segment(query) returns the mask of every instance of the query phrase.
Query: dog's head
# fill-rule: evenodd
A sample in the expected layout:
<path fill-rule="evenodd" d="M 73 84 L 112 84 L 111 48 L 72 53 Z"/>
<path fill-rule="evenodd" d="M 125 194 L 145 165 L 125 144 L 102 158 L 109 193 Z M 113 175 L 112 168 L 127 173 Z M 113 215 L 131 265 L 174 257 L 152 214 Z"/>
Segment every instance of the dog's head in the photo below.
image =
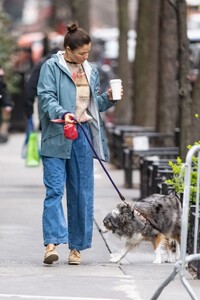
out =
<path fill-rule="evenodd" d="M 124 236 L 131 238 L 133 234 L 134 233 L 139 231 L 140 224 L 141 222 L 135 216 L 134 211 L 131 207 L 130 205 L 118 204 L 117 206 L 112 212 L 107 214 L 103 220 L 104 227 L 108 230 L 117 235 L 121 237 Z"/>

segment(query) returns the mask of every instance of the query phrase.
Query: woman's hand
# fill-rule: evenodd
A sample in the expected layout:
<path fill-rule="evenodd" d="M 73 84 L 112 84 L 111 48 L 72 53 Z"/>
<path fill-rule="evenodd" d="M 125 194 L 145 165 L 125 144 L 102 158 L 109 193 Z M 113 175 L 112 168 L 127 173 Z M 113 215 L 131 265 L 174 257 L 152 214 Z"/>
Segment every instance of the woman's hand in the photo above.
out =
<path fill-rule="evenodd" d="M 112 100 L 113 99 L 112 94 L 112 89 L 110 87 L 107 91 L 108 96 L 109 100 Z"/>
<path fill-rule="evenodd" d="M 107 91 L 108 97 L 111 102 L 113 99 L 112 93 L 112 89 L 110 87 Z M 123 96 L 123 86 L 121 86 L 121 99 Z"/>
<path fill-rule="evenodd" d="M 74 121 L 75 115 L 72 113 L 67 113 L 67 115 L 66 113 L 64 117 L 65 123 L 66 124 L 74 124 L 75 123 L 75 119 Z"/>

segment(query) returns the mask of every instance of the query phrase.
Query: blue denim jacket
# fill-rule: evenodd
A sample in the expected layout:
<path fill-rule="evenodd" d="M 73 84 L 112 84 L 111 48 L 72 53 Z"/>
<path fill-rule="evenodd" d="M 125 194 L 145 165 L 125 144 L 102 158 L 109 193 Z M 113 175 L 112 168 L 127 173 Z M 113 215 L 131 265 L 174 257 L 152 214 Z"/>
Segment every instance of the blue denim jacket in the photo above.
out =
<path fill-rule="evenodd" d="M 39 116 L 42 128 L 41 149 L 41 155 L 66 159 L 70 157 L 72 141 L 65 138 L 63 134 L 63 125 L 51 122 L 50 120 L 55 119 L 62 118 L 63 114 L 67 112 L 75 113 L 76 103 L 76 86 L 73 81 L 61 51 L 54 55 L 44 63 L 41 69 L 37 88 L 38 96 Z M 99 89 L 100 85 L 99 80 L 99 75 L 97 69 L 86 60 L 83 65 L 90 87 L 91 95 L 91 99 L 88 111 L 93 118 L 89 123 L 93 145 L 99 157 L 105 161 L 109 161 L 109 151 L 108 151 L 106 135 L 103 123 L 100 114 L 102 112 L 114 105 L 116 101 L 110 101 L 106 92 L 100 95 L 99 94 Z"/>

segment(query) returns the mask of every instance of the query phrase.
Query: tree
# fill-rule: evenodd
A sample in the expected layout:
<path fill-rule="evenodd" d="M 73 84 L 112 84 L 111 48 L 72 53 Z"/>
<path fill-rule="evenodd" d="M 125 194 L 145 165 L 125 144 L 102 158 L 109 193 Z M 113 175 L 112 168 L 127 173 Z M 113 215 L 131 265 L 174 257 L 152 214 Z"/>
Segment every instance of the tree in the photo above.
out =
<path fill-rule="evenodd" d="M 190 144 L 194 144 L 195 141 L 200 141 L 200 122 L 199 124 L 200 116 L 200 103 L 199 99 L 200 95 L 200 65 L 199 68 L 199 73 L 196 81 L 194 84 L 192 95 L 192 118 L 191 122 L 192 122 L 191 126 L 192 126 L 193 139 Z M 198 117 L 193 117 L 196 116 Z"/>
<path fill-rule="evenodd" d="M 71 14 L 72 20 L 72 21 L 76 21 L 78 22 L 80 27 L 84 28 L 88 33 L 90 29 L 90 20 L 89 16 L 90 6 L 90 0 L 69 0 L 69 7 L 70 5 L 72 16 Z"/>
<path fill-rule="evenodd" d="M 72 22 L 77 21 L 80 27 L 84 28 L 87 32 L 89 32 L 90 26 L 90 18 L 89 14 L 90 10 L 90 0 L 50 0 L 52 13 L 46 21 L 47 29 L 49 28 L 51 30 L 56 30 L 62 34 L 66 34 L 66 26 L 68 22 Z M 42 7 L 43 3 L 41 0 L 40 4 Z"/>
<path fill-rule="evenodd" d="M 137 32 L 137 40 L 135 60 L 133 67 L 134 92 L 133 97 L 133 103 L 134 107 L 133 114 L 133 122 L 135 125 L 146 126 L 150 126 L 155 128 L 156 124 L 157 106 L 157 98 L 158 76 L 158 62 L 159 40 L 159 29 L 160 1 L 152 1 L 140 0 L 138 9 Z"/>
<path fill-rule="evenodd" d="M 186 12 L 186 5 L 185 0 L 178 0 L 177 15 L 178 21 L 179 55 L 178 59 L 179 61 L 179 86 L 180 108 L 180 154 L 182 159 L 185 159 L 186 154 L 188 150 L 187 146 L 193 142 L 192 113 L 192 103 L 190 89 L 191 91 L 190 84 L 188 77 L 189 71 L 189 47 L 187 35 Z"/>
<path fill-rule="evenodd" d="M 13 75 L 13 73 L 11 63 L 11 56 L 16 46 L 16 42 L 11 33 L 9 30 L 10 26 L 10 20 L 7 14 L 2 10 L 1 5 L 0 8 L 0 64 L 2 67 L 5 73 L 5 80 L 7 84 L 8 91 L 11 92 L 17 91 L 16 85 L 19 79 L 18 75 Z"/>
<path fill-rule="evenodd" d="M 162 1 L 160 9 L 160 33 L 159 38 L 160 42 L 159 53 L 159 67 L 157 103 L 158 110 L 157 111 L 157 116 L 156 120 L 157 124 L 156 129 L 159 132 L 173 133 L 177 125 L 178 109 L 178 63 L 177 59 L 178 55 L 178 43 L 177 20 L 177 9 L 175 1 L 173 5 L 172 1 Z M 166 146 L 170 146 L 170 143 L 172 143 L 171 139 L 166 140 Z"/>
<path fill-rule="evenodd" d="M 200 79 L 197 80 L 193 93 L 191 95 L 191 85 L 188 78 L 190 68 L 189 61 L 189 45 L 187 35 L 187 23 L 186 4 L 185 0 L 172 0 L 150 1 L 141 0 L 139 3 L 138 28 L 138 36 L 134 69 L 134 124 L 144 126 L 151 126 L 160 132 L 174 133 L 176 126 L 180 127 L 180 154 L 182 159 L 184 159 L 188 150 L 187 146 L 194 143 L 199 136 L 199 125 L 194 115 L 200 113 L 200 105 L 198 100 L 200 87 Z M 168 140 L 166 146 L 170 146 Z M 152 69 L 152 60 L 154 65 Z"/>
<path fill-rule="evenodd" d="M 114 122 L 119 125 L 124 124 L 131 124 L 132 112 L 130 94 L 130 64 L 128 60 L 128 49 L 127 44 L 129 24 L 128 13 L 128 0 L 118 0 L 118 11 L 119 33 L 119 46 L 118 69 L 118 77 L 122 79 L 123 85 L 123 89 L 124 93 L 123 100 L 118 102 L 115 108 Z"/>

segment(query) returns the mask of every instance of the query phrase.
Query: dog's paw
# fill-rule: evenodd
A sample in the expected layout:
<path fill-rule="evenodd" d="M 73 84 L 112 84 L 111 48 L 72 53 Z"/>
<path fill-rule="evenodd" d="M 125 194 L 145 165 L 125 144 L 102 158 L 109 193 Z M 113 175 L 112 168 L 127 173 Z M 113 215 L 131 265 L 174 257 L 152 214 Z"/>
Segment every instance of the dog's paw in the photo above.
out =
<path fill-rule="evenodd" d="M 162 262 L 162 257 L 160 249 L 161 251 L 161 247 L 158 247 L 155 251 L 155 258 L 153 262 L 155 264 L 161 264 Z"/>
<path fill-rule="evenodd" d="M 165 261 L 165 263 L 172 263 L 173 259 L 170 257 L 171 258 L 168 257 Z"/>
<path fill-rule="evenodd" d="M 178 261 L 180 259 L 181 255 L 180 256 L 180 251 L 179 248 L 176 252 L 175 256 L 175 260 Z"/>
<path fill-rule="evenodd" d="M 119 253 L 113 253 L 109 255 L 111 256 L 110 261 L 112 263 L 116 263 L 120 262 L 121 256 Z"/>
<path fill-rule="evenodd" d="M 161 264 L 162 263 L 161 258 L 154 258 L 156 259 L 152 262 L 155 264 Z"/>
<path fill-rule="evenodd" d="M 99 228 L 99 232 L 103 234 L 107 233 L 109 231 L 105 226 L 101 226 L 103 227 Z"/>

